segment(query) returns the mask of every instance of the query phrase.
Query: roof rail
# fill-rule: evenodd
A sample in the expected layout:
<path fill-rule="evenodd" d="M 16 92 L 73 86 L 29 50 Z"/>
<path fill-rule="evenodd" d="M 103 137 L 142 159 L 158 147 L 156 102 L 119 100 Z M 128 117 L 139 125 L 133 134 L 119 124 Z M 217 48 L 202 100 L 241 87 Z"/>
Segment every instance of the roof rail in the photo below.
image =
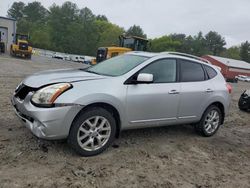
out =
<path fill-rule="evenodd" d="M 196 56 L 184 53 L 177 52 L 167 51 L 166 52 L 162 52 L 159 54 L 166 54 L 177 55 L 190 58 L 202 61 L 206 63 L 210 64 L 212 63 L 207 60 L 203 58 Z"/>

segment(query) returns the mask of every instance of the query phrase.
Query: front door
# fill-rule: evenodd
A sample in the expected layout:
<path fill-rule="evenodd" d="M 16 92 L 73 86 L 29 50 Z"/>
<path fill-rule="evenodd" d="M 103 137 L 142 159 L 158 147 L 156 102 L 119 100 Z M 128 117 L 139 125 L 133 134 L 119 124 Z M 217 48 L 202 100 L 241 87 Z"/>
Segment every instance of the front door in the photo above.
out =
<path fill-rule="evenodd" d="M 179 102 L 179 98 L 180 84 L 176 82 L 176 78 L 177 66 L 175 59 L 162 59 L 151 63 L 140 71 L 138 73 L 146 73 L 153 74 L 153 83 L 145 84 L 132 84 L 128 85 L 127 94 L 127 111 L 129 126 L 134 127 L 138 126 L 166 124 L 173 124 L 177 119 L 177 114 Z"/>

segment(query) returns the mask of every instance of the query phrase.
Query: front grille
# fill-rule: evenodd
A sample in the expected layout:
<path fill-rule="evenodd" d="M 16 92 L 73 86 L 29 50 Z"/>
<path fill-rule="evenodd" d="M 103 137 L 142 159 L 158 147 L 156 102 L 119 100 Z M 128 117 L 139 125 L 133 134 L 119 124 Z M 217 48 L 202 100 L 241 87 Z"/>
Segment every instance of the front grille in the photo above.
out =
<path fill-rule="evenodd" d="M 30 87 L 23 84 L 21 84 L 15 91 L 15 97 L 20 98 L 18 99 L 24 100 L 26 96 L 27 96 L 29 92 L 35 91 L 38 89 Z"/>
<path fill-rule="evenodd" d="M 22 50 L 28 50 L 28 44 L 26 43 L 19 43 L 19 49 Z"/>

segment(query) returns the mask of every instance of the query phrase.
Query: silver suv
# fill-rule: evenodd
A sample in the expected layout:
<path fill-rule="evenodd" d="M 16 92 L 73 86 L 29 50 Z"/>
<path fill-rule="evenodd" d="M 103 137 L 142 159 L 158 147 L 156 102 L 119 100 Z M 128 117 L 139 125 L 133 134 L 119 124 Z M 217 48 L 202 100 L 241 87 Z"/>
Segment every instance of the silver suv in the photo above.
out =
<path fill-rule="evenodd" d="M 229 106 L 231 89 L 226 83 L 224 78 L 218 69 L 199 58 L 188 55 L 176 53 L 159 53 L 131 52 L 126 54 L 112 58 L 96 65 L 85 69 L 68 69 L 40 72 L 26 78 L 16 89 L 12 99 L 12 103 L 16 113 L 24 123 L 37 137 L 45 139 L 67 139 L 70 146 L 83 156 L 89 156 L 98 154 L 105 150 L 119 135 L 122 130 L 146 127 L 151 127 L 180 124 L 193 124 L 196 130 L 203 136 L 212 136 L 223 122 Z"/>

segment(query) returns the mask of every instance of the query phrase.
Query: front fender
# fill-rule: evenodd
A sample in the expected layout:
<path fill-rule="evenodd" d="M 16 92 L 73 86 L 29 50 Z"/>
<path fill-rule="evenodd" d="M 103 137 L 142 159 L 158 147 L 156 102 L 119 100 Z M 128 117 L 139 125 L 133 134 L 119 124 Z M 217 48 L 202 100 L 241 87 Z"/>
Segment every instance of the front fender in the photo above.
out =
<path fill-rule="evenodd" d="M 86 95 L 77 99 L 74 103 L 84 106 L 87 106 L 96 103 L 105 103 L 110 105 L 114 107 L 118 112 L 120 116 L 121 124 L 122 126 L 126 121 L 126 119 L 124 115 L 125 113 L 126 115 L 125 99 L 119 99 L 111 95 L 106 94 L 102 93 L 97 93 L 99 94 L 94 94 Z"/>

